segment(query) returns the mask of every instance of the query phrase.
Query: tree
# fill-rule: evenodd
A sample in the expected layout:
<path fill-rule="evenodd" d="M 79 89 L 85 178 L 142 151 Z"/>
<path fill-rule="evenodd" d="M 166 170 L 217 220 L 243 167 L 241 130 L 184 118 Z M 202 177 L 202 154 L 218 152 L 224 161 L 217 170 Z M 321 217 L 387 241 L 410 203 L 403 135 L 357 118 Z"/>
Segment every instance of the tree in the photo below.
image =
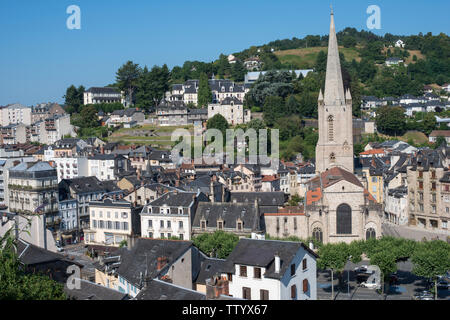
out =
<path fill-rule="evenodd" d="M 247 71 L 243 63 L 239 60 L 237 60 L 232 66 L 231 71 L 231 75 L 234 81 L 239 82 L 240 82 L 244 81 Z"/>
<path fill-rule="evenodd" d="M 377 113 L 375 122 L 378 130 L 383 133 L 391 135 L 401 135 L 405 131 L 406 125 L 406 121 L 404 111 L 404 109 L 400 107 L 396 107 L 382 106 L 377 110 L 376 115 Z"/>
<path fill-rule="evenodd" d="M 228 256 L 233 250 L 239 241 L 239 237 L 232 233 L 227 233 L 221 230 L 218 230 L 211 234 L 205 233 L 195 237 L 193 240 L 194 245 L 198 248 L 203 252 L 212 257 L 223 259 L 227 258 Z"/>
<path fill-rule="evenodd" d="M 138 79 L 136 89 L 136 105 L 143 109 L 149 110 L 152 105 L 156 107 L 163 98 L 165 93 L 169 88 L 170 73 L 166 64 L 161 67 L 155 66 L 149 71 L 146 65 L 143 69 Z"/>
<path fill-rule="evenodd" d="M 413 273 L 420 276 L 433 279 L 435 284 L 435 300 L 437 297 L 437 284 L 438 276 L 443 275 L 450 269 L 450 245 L 444 241 L 434 240 L 432 241 L 427 241 L 419 244 L 412 256 L 412 261 L 414 265 L 413 269 Z"/>
<path fill-rule="evenodd" d="M 315 67 L 315 71 L 320 72 L 325 72 L 326 70 L 327 60 L 327 56 L 326 54 L 322 49 L 318 54 L 316 58 Z"/>
<path fill-rule="evenodd" d="M 226 119 L 220 114 L 217 114 L 215 115 L 207 121 L 207 129 L 216 129 L 221 131 L 225 142 L 226 132 L 226 131 L 229 127 L 229 125 Z"/>
<path fill-rule="evenodd" d="M 207 75 L 203 72 L 200 76 L 199 82 L 198 95 L 198 106 L 201 107 L 207 107 L 209 103 L 213 102 L 212 101 L 212 94 L 211 90 L 209 86 Z"/>
<path fill-rule="evenodd" d="M 437 121 L 433 113 L 427 113 L 423 119 L 423 129 L 425 134 L 428 135 L 432 132 L 431 131 L 435 129 L 437 124 Z"/>
<path fill-rule="evenodd" d="M 285 106 L 285 104 L 282 97 L 276 96 L 268 96 L 265 100 L 263 111 L 264 115 L 263 113 L 264 120 L 269 127 L 273 126 L 275 122 L 278 118 L 284 114 L 283 110 Z"/>
<path fill-rule="evenodd" d="M 78 112 L 84 101 L 83 94 L 84 96 L 85 89 L 83 86 L 79 86 L 78 90 L 74 85 L 71 85 L 68 89 L 67 87 L 66 94 L 62 97 L 65 98 L 66 111 L 70 114 Z"/>
<path fill-rule="evenodd" d="M 395 272 L 397 269 L 396 259 L 395 255 L 392 251 L 388 250 L 383 250 L 373 254 L 370 258 L 370 262 L 372 265 L 376 265 L 380 268 L 381 274 L 381 278 L 383 282 L 382 287 L 382 293 L 384 293 L 384 286 L 386 281 L 389 277 L 391 273 Z"/>
<path fill-rule="evenodd" d="M 97 110 L 96 109 L 93 105 L 89 105 L 83 107 L 80 114 L 82 120 L 82 124 L 81 127 L 88 128 L 90 128 L 98 126 Z"/>
<path fill-rule="evenodd" d="M 132 61 L 128 61 L 120 67 L 116 73 L 116 78 L 117 84 L 120 90 L 127 92 L 127 96 L 130 104 L 134 104 L 134 93 L 138 84 L 138 80 L 141 74 L 141 70 L 138 64 L 134 64 Z"/>
<path fill-rule="evenodd" d="M 317 261 L 317 265 L 319 269 L 326 270 L 328 269 L 331 270 L 331 286 L 332 292 L 331 299 L 334 300 L 334 279 L 333 274 L 336 270 L 340 275 L 346 264 L 349 258 L 349 249 L 347 244 L 343 243 L 338 244 L 327 244 L 320 247 L 318 252 L 319 258 Z"/>
<path fill-rule="evenodd" d="M 16 241 L 12 235 L 13 229 L 9 229 L 3 236 L 0 236 L 0 300 L 65 300 L 66 296 L 63 289 L 63 285 L 56 282 L 44 275 L 26 273 L 18 258 L 17 253 Z"/>

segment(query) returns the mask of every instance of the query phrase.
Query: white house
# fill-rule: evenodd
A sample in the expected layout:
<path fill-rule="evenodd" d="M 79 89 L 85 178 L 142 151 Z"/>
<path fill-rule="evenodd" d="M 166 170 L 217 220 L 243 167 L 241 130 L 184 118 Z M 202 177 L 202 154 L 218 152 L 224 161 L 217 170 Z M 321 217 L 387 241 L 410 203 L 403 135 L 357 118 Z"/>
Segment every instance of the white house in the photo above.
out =
<path fill-rule="evenodd" d="M 234 297 L 252 300 L 317 300 L 316 263 L 317 255 L 303 243 L 299 242 L 262 240 L 242 238 L 227 259 L 221 271 L 223 277 L 228 280 L 229 294 Z"/>
<path fill-rule="evenodd" d="M 221 114 L 227 121 L 231 125 L 241 124 L 249 122 L 251 119 L 250 110 L 243 107 L 243 102 L 238 99 L 234 97 L 226 97 L 221 103 L 211 104 L 208 105 L 208 119 L 212 118 L 217 114 Z"/>
<path fill-rule="evenodd" d="M 405 46 L 405 43 L 400 39 L 395 42 L 395 47 L 402 48 L 406 47 Z"/>
<path fill-rule="evenodd" d="M 404 225 L 408 223 L 407 197 L 407 186 L 401 186 L 394 189 L 389 189 L 385 198 L 385 216 L 387 220 L 393 223 L 397 224 Z"/>

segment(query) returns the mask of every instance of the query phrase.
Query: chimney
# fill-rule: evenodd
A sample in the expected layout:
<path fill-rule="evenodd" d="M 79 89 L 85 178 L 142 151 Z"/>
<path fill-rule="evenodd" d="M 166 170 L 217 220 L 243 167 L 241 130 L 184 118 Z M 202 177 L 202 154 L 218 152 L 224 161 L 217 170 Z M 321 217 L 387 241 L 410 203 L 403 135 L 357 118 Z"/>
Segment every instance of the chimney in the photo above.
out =
<path fill-rule="evenodd" d="M 275 253 L 275 273 L 280 273 L 280 257 L 278 253 L 279 252 Z"/>
<path fill-rule="evenodd" d="M 166 265 L 168 261 L 167 257 L 161 256 L 163 257 L 158 257 L 157 260 L 157 271 L 159 271 Z"/>
<path fill-rule="evenodd" d="M 100 148 L 100 153 L 103 154 L 104 154 L 104 148 L 102 145 Z"/>
<path fill-rule="evenodd" d="M 210 196 L 211 194 L 210 199 L 213 204 L 215 201 L 215 197 L 214 186 L 213 179 L 211 179 L 210 184 Z"/>
<path fill-rule="evenodd" d="M 229 284 L 228 280 L 224 277 L 221 277 L 217 275 L 216 275 L 211 278 L 206 280 L 206 299 L 208 300 L 212 300 L 217 299 L 222 295 L 229 295 Z"/>

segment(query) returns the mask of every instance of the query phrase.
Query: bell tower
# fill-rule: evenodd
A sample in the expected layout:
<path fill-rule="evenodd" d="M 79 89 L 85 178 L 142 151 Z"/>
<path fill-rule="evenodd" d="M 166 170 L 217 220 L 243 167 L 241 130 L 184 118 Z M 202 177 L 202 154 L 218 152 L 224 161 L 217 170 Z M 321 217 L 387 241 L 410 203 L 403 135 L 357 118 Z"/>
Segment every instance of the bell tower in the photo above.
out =
<path fill-rule="evenodd" d="M 332 167 L 340 167 L 352 173 L 354 172 L 353 153 L 353 133 L 352 110 L 352 100 L 349 88 L 345 92 L 344 90 L 334 19 L 333 11 L 331 11 L 331 17 L 329 38 L 327 64 L 325 85 L 325 89 L 324 93 L 320 90 L 318 101 L 318 117 L 319 137 L 316 149 L 316 170 L 318 173 L 323 172 Z"/>

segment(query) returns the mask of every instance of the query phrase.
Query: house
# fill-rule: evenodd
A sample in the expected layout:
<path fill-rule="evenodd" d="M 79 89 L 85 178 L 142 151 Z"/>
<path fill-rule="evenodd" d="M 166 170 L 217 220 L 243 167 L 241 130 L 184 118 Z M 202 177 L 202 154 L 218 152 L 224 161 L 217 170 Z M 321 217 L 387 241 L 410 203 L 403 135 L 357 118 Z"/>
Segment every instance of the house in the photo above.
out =
<path fill-rule="evenodd" d="M 139 238 L 133 243 L 128 243 L 128 246 L 120 249 L 104 258 L 106 259 L 113 258 L 112 262 L 106 262 L 114 270 L 110 275 L 117 280 L 104 282 L 102 281 L 110 279 L 100 270 L 96 271 L 96 277 L 95 282 L 114 289 L 120 292 L 125 293 L 134 298 L 140 293 L 151 280 L 163 280 L 180 287 L 187 289 L 193 289 L 193 280 L 197 277 L 200 267 L 200 253 L 196 247 L 190 241 L 170 240 Z"/>
<path fill-rule="evenodd" d="M 389 57 L 391 58 L 387 58 L 385 62 L 386 66 L 399 65 L 399 64 L 404 62 L 404 60 L 400 58 L 394 57 Z"/>
<path fill-rule="evenodd" d="M 363 96 L 361 99 L 361 109 L 364 110 L 368 110 L 376 108 L 382 105 L 383 105 L 383 101 L 380 99 L 374 96 Z"/>
<path fill-rule="evenodd" d="M 136 108 L 128 108 L 124 110 L 122 109 L 113 111 L 110 116 L 109 121 L 109 125 L 111 126 L 115 126 L 121 124 L 129 124 L 135 122 L 138 124 L 143 122 L 145 119 L 145 115 L 143 112 Z M 130 125 L 127 126 L 130 127 Z"/>
<path fill-rule="evenodd" d="M 55 103 L 43 103 L 32 107 L 31 114 L 31 123 L 35 123 L 52 117 L 67 114 L 64 110 L 59 104 Z"/>
<path fill-rule="evenodd" d="M 385 198 L 384 204 L 385 218 L 389 222 L 400 225 L 406 225 L 408 222 L 407 204 L 408 206 L 407 198 L 408 190 L 407 186 L 403 185 L 393 189 L 389 189 Z"/>
<path fill-rule="evenodd" d="M 222 277 L 228 280 L 229 296 L 250 300 L 317 300 L 317 295 L 317 270 L 316 263 L 317 255 L 303 243 L 299 242 L 264 240 L 246 239 L 241 239 L 227 259 L 221 270 Z"/>
<path fill-rule="evenodd" d="M 171 191 L 175 191 L 177 189 L 170 186 L 157 183 L 144 183 L 144 185 L 139 185 L 135 187 L 128 195 L 124 197 L 125 200 L 130 202 L 136 205 L 143 206 L 155 200 L 160 197 L 164 194 Z"/>
<path fill-rule="evenodd" d="M 257 71 L 261 68 L 262 64 L 262 63 L 259 57 L 255 56 L 256 57 L 251 57 L 245 60 L 244 63 L 245 68 L 250 71 Z"/>
<path fill-rule="evenodd" d="M 32 107 L 28 106 L 24 106 L 18 103 L 14 103 L 16 104 L 11 104 L 0 108 L 0 123 L 2 127 L 4 127 L 13 124 L 23 124 L 26 126 L 32 125 L 31 111 L 32 113 Z"/>
<path fill-rule="evenodd" d="M 65 138 L 55 142 L 53 148 L 55 157 L 72 157 L 80 154 L 80 152 L 86 148 L 87 144 L 84 140 L 76 138 Z"/>
<path fill-rule="evenodd" d="M 227 121 L 231 125 L 247 123 L 251 120 L 250 109 L 244 109 L 242 101 L 234 97 L 226 97 L 221 103 L 211 104 L 208 105 L 208 120 L 217 114 L 221 114 Z"/>
<path fill-rule="evenodd" d="M 229 203 L 203 202 L 199 203 L 197 209 L 192 226 L 192 236 L 205 233 L 213 233 L 218 230 L 222 230 L 226 232 L 233 233 L 240 237 L 255 236 L 262 236 L 264 233 L 260 220 L 260 216 L 259 207 L 256 201 L 252 204 L 248 203 Z"/>
<path fill-rule="evenodd" d="M 400 39 L 395 42 L 395 47 L 402 48 L 406 47 L 405 46 L 405 44 L 403 40 Z"/>
<path fill-rule="evenodd" d="M 59 201 L 63 201 L 71 199 L 75 199 L 77 201 L 78 217 L 78 228 L 82 229 L 89 228 L 90 223 L 89 220 L 89 202 L 95 200 L 100 200 L 104 194 L 108 192 L 107 186 L 102 184 L 102 183 L 95 175 L 90 177 L 82 177 L 70 179 L 62 179 L 58 186 L 59 192 Z"/>
<path fill-rule="evenodd" d="M 282 238 L 287 238 L 293 236 L 300 238 L 308 238 L 307 221 L 308 218 L 305 214 L 304 205 L 292 206 L 280 207 L 276 209 L 265 212 L 263 217 L 264 221 L 266 236 L 270 236 Z"/>
<path fill-rule="evenodd" d="M 249 203 L 254 204 L 257 200 L 259 208 L 261 214 L 271 210 L 273 212 L 280 207 L 284 206 L 287 197 L 284 192 L 280 191 L 281 192 L 230 192 L 230 202 L 235 203 Z"/>
<path fill-rule="evenodd" d="M 445 138 L 446 143 L 449 144 L 450 142 L 450 130 L 434 130 L 430 133 L 429 138 L 429 142 L 435 143 L 436 142 L 438 137 L 442 137 Z"/>
<path fill-rule="evenodd" d="M 90 104 L 109 103 L 124 103 L 124 100 L 122 96 L 122 93 L 114 88 L 108 87 L 92 87 L 85 91 L 83 97 L 84 105 Z"/>
<path fill-rule="evenodd" d="M 450 84 L 448 83 L 444 83 L 446 84 L 443 84 L 441 88 L 443 88 L 441 89 L 447 92 L 447 93 L 450 92 Z"/>
<path fill-rule="evenodd" d="M 156 238 L 166 238 L 177 237 L 182 240 L 187 240 L 191 239 L 191 230 L 192 224 L 195 218 L 197 206 L 201 202 L 209 201 L 209 198 L 204 194 L 200 192 L 195 193 L 189 192 L 184 192 L 176 190 L 167 193 L 155 200 L 144 206 L 141 213 L 141 233 L 143 237 Z"/>
<path fill-rule="evenodd" d="M 89 203 L 89 212 L 90 228 L 84 230 L 85 238 L 85 243 L 89 245 L 118 246 L 124 241 L 130 242 L 130 238 L 140 234 L 140 218 L 139 213 L 142 208 L 140 207 L 133 207 L 130 202 L 122 200 L 114 200 L 110 198 L 104 198 L 103 200 L 91 201 Z"/>
<path fill-rule="evenodd" d="M 268 71 L 250 71 L 252 72 L 248 72 L 245 76 L 245 81 L 244 81 L 246 85 L 250 85 L 257 81 L 261 75 L 263 75 Z M 298 79 L 301 73 L 303 77 L 307 76 L 309 72 L 313 72 L 315 70 L 311 69 L 303 69 L 301 70 L 287 70 L 291 73 L 294 71 Z"/>

